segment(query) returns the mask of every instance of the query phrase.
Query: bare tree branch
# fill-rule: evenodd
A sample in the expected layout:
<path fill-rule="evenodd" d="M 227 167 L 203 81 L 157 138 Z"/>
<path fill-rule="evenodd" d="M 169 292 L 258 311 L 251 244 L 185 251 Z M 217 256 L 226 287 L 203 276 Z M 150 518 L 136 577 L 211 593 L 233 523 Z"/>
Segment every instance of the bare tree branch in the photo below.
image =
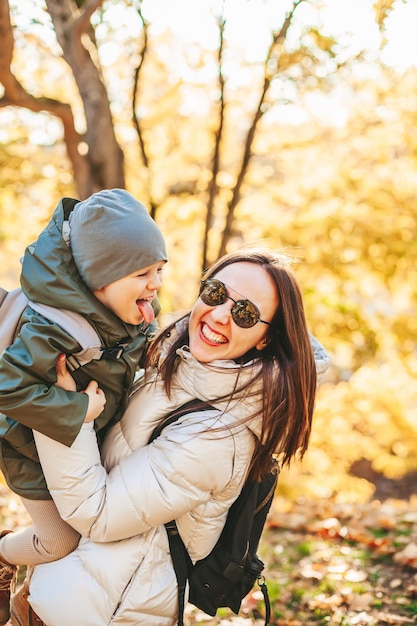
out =
<path fill-rule="evenodd" d="M 88 32 L 91 28 L 91 23 L 90 21 L 92 16 L 99 7 L 103 4 L 103 0 L 88 0 L 82 5 L 84 9 L 82 12 L 80 11 L 78 18 L 74 20 L 74 31 L 77 31 L 80 38 L 82 34 Z"/>
<path fill-rule="evenodd" d="M 213 224 L 213 218 L 214 204 L 218 189 L 217 182 L 217 178 L 220 167 L 220 149 L 224 126 L 225 104 L 225 83 L 222 69 L 222 65 L 224 45 L 224 38 L 225 20 L 223 16 L 219 18 L 219 37 L 218 60 L 218 70 L 219 96 L 220 107 L 219 108 L 219 122 L 217 130 L 215 134 L 215 141 L 212 166 L 211 178 L 208 189 L 208 199 L 203 243 L 202 262 L 202 271 L 205 270 L 208 264 L 208 254 L 209 234 Z"/>
<path fill-rule="evenodd" d="M 132 118 L 138 137 L 140 150 L 147 178 L 149 202 L 149 208 L 152 218 L 155 219 L 156 215 L 157 207 L 153 197 L 150 172 L 150 165 L 141 124 L 137 114 L 137 107 L 139 88 L 141 73 L 148 51 L 148 23 L 144 17 L 142 11 L 142 0 L 139 0 L 139 5 L 137 11 L 142 24 L 142 37 L 141 46 L 139 50 L 139 62 L 134 71 L 134 80 L 132 106 Z"/>
<path fill-rule="evenodd" d="M 283 24 L 280 30 L 274 34 L 264 64 L 264 82 L 263 87 L 254 116 L 246 137 L 243 155 L 236 183 L 227 211 L 226 221 L 221 243 L 218 254 L 219 257 L 225 254 L 232 232 L 232 227 L 235 209 L 239 202 L 241 197 L 241 189 L 247 173 L 252 154 L 252 146 L 258 124 L 264 113 L 264 103 L 273 77 L 275 73 L 271 71 L 272 64 L 270 64 L 271 59 L 279 56 L 279 49 L 285 39 L 296 9 L 304 0 L 295 0 L 291 9 L 287 14 Z"/>

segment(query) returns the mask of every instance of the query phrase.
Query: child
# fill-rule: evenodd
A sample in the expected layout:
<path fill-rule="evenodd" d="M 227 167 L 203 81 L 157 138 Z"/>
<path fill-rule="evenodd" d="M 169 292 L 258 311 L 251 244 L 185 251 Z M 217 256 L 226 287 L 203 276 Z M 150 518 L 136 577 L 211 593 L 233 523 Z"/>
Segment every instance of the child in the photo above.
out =
<path fill-rule="evenodd" d="M 71 354 L 79 351 L 78 343 L 61 328 L 30 308 L 25 311 L 22 328 L 15 342 L 0 356 L 0 412 L 0 453 L 0 467 L 11 490 L 18 494 L 32 519 L 33 526 L 16 532 L 4 531 L 0 534 L 0 625 L 8 622 L 10 593 L 19 564 L 33 565 L 58 559 L 72 551 L 78 543 L 79 534 L 61 519 L 47 489 L 35 447 L 32 428 L 70 447 L 86 418 L 94 420 L 99 444 L 110 426 L 120 419 L 125 409 L 129 390 L 148 341 L 156 326 L 154 319 L 159 310 L 156 294 L 161 285 L 163 267 L 167 260 L 164 238 L 145 208 L 124 189 L 102 190 L 84 201 L 63 198 L 37 241 L 25 250 L 20 283 L 29 300 L 75 311 L 85 316 L 100 336 L 104 350 L 102 358 L 89 363 L 73 372 L 79 391 L 70 392 L 57 388 L 55 368 L 60 354 Z"/>

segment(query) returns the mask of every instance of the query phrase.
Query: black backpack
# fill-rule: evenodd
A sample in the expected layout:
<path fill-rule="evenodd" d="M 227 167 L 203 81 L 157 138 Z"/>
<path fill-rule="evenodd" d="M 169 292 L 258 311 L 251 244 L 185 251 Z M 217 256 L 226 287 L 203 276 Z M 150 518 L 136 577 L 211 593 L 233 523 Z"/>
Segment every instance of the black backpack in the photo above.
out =
<path fill-rule="evenodd" d="M 262 574 L 265 566 L 256 553 L 267 516 L 275 493 L 279 470 L 275 462 L 273 471 L 258 482 L 247 480 L 240 494 L 229 510 L 225 525 L 217 542 L 210 554 L 193 565 L 179 534 L 175 520 L 165 524 L 168 535 L 172 559 L 178 582 L 179 610 L 178 615 L 178 626 L 183 626 L 184 600 L 187 579 L 189 583 L 189 602 L 193 604 L 209 615 L 215 616 L 218 608 L 228 606 L 235 614 L 239 612 L 242 600 L 251 590 L 257 581 L 265 599 L 265 626 L 269 625 L 270 615 L 270 606 L 267 587 Z M 172 423 L 185 414 L 198 410 L 214 408 L 199 400 L 193 400 L 170 413 L 163 422 L 153 432 L 150 441 L 158 436 L 165 426 Z"/>

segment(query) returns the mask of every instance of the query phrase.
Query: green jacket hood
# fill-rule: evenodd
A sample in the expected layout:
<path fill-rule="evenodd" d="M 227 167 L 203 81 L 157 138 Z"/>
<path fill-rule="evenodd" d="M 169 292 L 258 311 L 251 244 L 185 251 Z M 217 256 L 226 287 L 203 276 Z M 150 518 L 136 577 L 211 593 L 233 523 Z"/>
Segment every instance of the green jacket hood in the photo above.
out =
<path fill-rule="evenodd" d="M 125 337 L 131 337 L 137 334 L 138 327 L 125 324 L 99 301 L 84 283 L 75 265 L 71 250 L 64 237 L 64 225 L 79 200 L 71 198 L 63 198 L 56 208 L 49 222 L 36 241 L 28 246 L 25 251 L 22 264 L 21 281 L 22 290 L 29 299 L 38 302 L 59 308 L 64 308 L 78 312 L 87 317 L 92 324 L 98 329 L 100 334 L 104 334 L 106 342 L 117 341 Z M 156 315 L 160 312 L 160 306 L 156 297 L 152 303 Z"/>

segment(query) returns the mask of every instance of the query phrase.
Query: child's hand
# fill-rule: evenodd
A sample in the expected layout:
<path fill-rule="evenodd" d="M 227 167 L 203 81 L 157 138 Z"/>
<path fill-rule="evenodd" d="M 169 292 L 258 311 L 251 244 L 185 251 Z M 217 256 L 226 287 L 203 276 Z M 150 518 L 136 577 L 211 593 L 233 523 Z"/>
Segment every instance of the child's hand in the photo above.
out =
<path fill-rule="evenodd" d="M 57 375 L 57 380 L 56 385 L 68 391 L 76 391 L 76 383 L 71 374 L 67 368 L 66 361 L 66 354 L 61 354 L 58 359 L 55 370 Z"/>
<path fill-rule="evenodd" d="M 106 400 L 104 392 L 98 387 L 98 383 L 95 381 L 90 381 L 86 389 L 82 392 L 88 395 L 88 407 L 84 422 L 90 422 L 96 419 L 103 411 Z M 76 391 L 76 383 L 68 369 L 66 363 L 66 354 L 60 354 L 56 367 L 57 380 L 56 385 L 68 391 Z"/>
<path fill-rule="evenodd" d="M 87 412 L 84 421 L 84 423 L 90 422 L 96 419 L 102 412 L 106 403 L 106 398 L 104 392 L 98 387 L 98 383 L 95 381 L 90 381 L 86 389 L 82 392 L 88 395 L 89 400 Z"/>

